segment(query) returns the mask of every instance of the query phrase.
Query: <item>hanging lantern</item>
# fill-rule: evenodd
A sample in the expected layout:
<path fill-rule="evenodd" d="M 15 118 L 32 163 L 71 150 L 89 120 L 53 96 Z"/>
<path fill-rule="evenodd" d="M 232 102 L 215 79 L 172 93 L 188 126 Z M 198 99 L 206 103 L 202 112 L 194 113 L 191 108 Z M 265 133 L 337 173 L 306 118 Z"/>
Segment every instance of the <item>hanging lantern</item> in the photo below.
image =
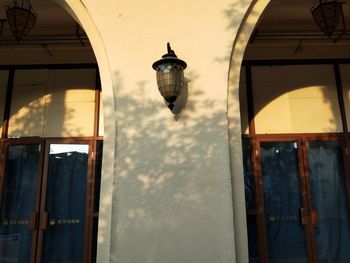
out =
<path fill-rule="evenodd" d="M 330 38 L 336 30 L 341 18 L 344 26 L 344 16 L 342 6 L 343 3 L 339 2 L 336 0 L 316 0 L 314 6 L 310 9 L 314 20 L 318 26 L 321 30 L 323 32 Z"/>
<path fill-rule="evenodd" d="M 6 12 L 7 20 L 14 37 L 18 41 L 22 40 L 25 36 L 29 34 L 35 23 L 37 18 L 37 14 L 33 12 L 32 6 L 29 0 L 12 0 L 10 4 L 6 6 Z"/>
<path fill-rule="evenodd" d="M 158 88 L 161 94 L 164 98 L 169 104 L 168 105 L 169 109 L 172 110 L 174 106 L 174 103 L 179 95 L 180 95 L 184 85 L 185 84 L 183 71 L 187 66 L 186 62 L 177 58 L 174 51 L 171 48 L 169 43 L 167 43 L 167 48 L 168 54 L 163 55 L 161 59 L 153 63 L 152 67 L 156 72 L 157 82 Z"/>

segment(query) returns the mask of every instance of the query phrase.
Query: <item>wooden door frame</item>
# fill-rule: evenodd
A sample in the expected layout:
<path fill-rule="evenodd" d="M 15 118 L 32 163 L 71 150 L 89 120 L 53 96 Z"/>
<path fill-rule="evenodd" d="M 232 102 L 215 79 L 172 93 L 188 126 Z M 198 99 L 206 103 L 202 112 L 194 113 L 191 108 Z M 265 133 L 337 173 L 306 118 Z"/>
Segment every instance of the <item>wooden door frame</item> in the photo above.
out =
<path fill-rule="evenodd" d="M 37 183 L 35 198 L 35 209 L 36 227 L 32 232 L 31 256 L 30 263 L 40 263 L 43 251 L 44 233 L 45 229 L 40 229 L 40 225 L 45 224 L 43 218 L 45 214 L 48 168 L 49 146 L 51 144 L 81 144 L 88 145 L 89 149 L 88 156 L 88 163 L 86 179 L 85 209 L 84 224 L 83 262 L 90 263 L 91 259 L 93 239 L 92 232 L 94 212 L 93 210 L 94 192 L 94 174 L 95 164 L 93 161 L 96 155 L 95 148 L 93 145 L 98 141 L 91 138 L 17 138 L 15 139 L 8 139 L 0 140 L 1 148 L 1 159 L 2 169 L 0 169 L 0 190 L 3 194 L 3 186 L 6 169 L 6 160 L 8 147 L 14 145 L 20 145 L 37 144 L 41 147 L 38 165 Z M 1 200 L 3 195 L 1 193 L 0 198 L 0 204 L 2 204 Z"/>
<path fill-rule="evenodd" d="M 260 144 L 263 142 L 294 142 L 298 143 L 298 148 L 297 152 L 298 156 L 298 165 L 300 189 L 301 198 L 303 207 L 307 209 L 307 219 L 309 223 L 304 225 L 305 239 L 308 258 L 308 262 L 313 263 L 318 263 L 317 254 L 315 226 L 311 221 L 314 215 L 313 205 L 311 193 L 311 188 L 310 173 L 308 170 L 307 145 L 308 142 L 317 141 L 338 141 L 344 153 L 346 146 L 344 143 L 344 134 L 340 133 L 316 134 L 276 134 L 270 135 L 266 134 L 262 135 L 242 135 L 243 138 L 248 140 L 254 146 L 251 154 L 252 168 L 254 177 L 255 199 L 256 209 L 247 209 L 247 215 L 255 215 L 257 219 L 257 228 L 259 255 L 260 262 L 269 262 L 268 258 L 267 235 L 265 217 L 264 194 L 262 172 L 261 155 Z M 346 169 L 346 163 L 343 159 L 344 168 L 344 176 L 346 177 L 345 173 Z M 347 192 L 347 196 L 349 199 L 349 192 Z M 346 158 L 344 154 L 342 158 Z"/>
<path fill-rule="evenodd" d="M 98 67 L 96 63 L 75 63 L 73 64 L 31 64 L 9 65 L 0 65 L 0 70 L 8 71 L 8 75 L 6 93 L 6 97 L 4 107 L 4 113 L 2 121 L 2 130 L 0 142 L 0 150 L 1 154 L 0 163 L 0 201 L 1 201 L 3 190 L 3 182 L 5 174 L 5 152 L 8 144 L 14 143 L 19 144 L 28 143 L 32 141 L 40 141 L 43 153 L 40 158 L 40 176 L 44 176 L 44 172 L 47 173 L 47 164 L 44 163 L 44 159 L 48 160 L 46 155 L 47 151 L 45 148 L 49 141 L 55 141 L 58 143 L 73 143 L 80 142 L 84 143 L 88 142 L 89 146 L 88 172 L 87 183 L 85 224 L 84 253 L 84 262 L 90 262 L 94 251 L 92 231 L 93 225 L 93 218 L 98 218 L 98 213 L 93 210 L 93 206 L 95 187 L 96 145 L 98 141 L 103 141 L 103 137 L 99 135 L 101 85 Z M 93 131 L 91 136 L 83 137 L 52 137 L 48 138 L 42 137 L 34 137 L 8 138 L 8 132 L 14 81 L 16 70 L 32 70 L 35 69 L 47 69 L 51 70 L 70 69 L 96 69 L 95 90 L 95 103 L 93 123 Z M 40 186 L 37 187 L 37 191 L 38 199 L 36 197 L 37 217 L 40 222 L 39 213 L 39 205 L 43 206 L 40 202 L 41 195 L 43 191 L 42 186 L 42 177 L 40 177 Z M 39 250 L 37 252 L 38 244 L 32 246 L 33 255 L 31 261 L 32 263 L 41 261 Z M 35 229 L 35 236 L 39 235 L 38 229 Z M 39 237 L 34 241 L 38 242 Z"/>

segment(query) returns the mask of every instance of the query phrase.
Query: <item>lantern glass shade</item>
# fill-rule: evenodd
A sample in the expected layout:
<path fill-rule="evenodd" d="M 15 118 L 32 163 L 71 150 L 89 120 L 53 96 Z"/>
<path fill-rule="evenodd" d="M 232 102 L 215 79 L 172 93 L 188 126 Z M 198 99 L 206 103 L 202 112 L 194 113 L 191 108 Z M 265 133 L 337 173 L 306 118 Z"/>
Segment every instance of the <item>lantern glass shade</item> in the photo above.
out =
<path fill-rule="evenodd" d="M 315 7 L 311 8 L 311 12 L 315 22 L 321 30 L 323 32 L 328 36 L 331 37 L 331 35 L 335 32 L 343 12 L 342 7 L 342 3 L 337 2 L 336 0 L 327 2 L 320 0 L 320 4 Z"/>
<path fill-rule="evenodd" d="M 181 94 L 184 84 L 184 80 L 183 67 L 181 64 L 174 62 L 168 62 L 163 64 L 158 65 L 156 74 L 157 78 L 157 82 L 158 88 L 161 94 L 169 104 L 175 102 L 176 98 Z"/>
<path fill-rule="evenodd" d="M 13 35 L 17 41 L 22 40 L 32 29 L 35 23 L 37 18 L 37 14 L 33 12 L 33 10 L 29 0 L 24 0 L 20 1 L 12 1 L 10 5 L 6 6 L 6 14 L 9 25 Z"/>

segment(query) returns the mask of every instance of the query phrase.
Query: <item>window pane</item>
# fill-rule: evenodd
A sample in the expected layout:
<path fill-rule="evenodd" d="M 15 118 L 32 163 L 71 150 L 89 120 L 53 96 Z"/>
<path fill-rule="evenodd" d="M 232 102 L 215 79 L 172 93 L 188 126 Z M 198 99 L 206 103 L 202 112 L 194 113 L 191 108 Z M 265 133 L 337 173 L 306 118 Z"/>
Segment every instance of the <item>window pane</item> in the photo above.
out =
<path fill-rule="evenodd" d="M 48 263 L 52 262 L 63 262 L 68 263 L 83 262 L 84 234 L 87 180 L 88 164 L 88 145 L 70 144 L 51 144 L 49 157 L 46 200 L 46 209 L 49 219 L 49 225 L 44 235 L 44 244 L 43 261 Z"/>
<path fill-rule="evenodd" d="M 11 105 L 10 119 L 9 124 L 9 137 L 26 137 L 30 136 L 49 137 L 68 137 L 89 136 L 93 136 L 95 101 L 96 69 L 72 69 L 58 70 L 36 69 L 34 70 L 16 70 L 15 74 Z M 1 75 L 0 77 L 0 88 L 1 86 Z"/>
<path fill-rule="evenodd" d="M 15 145 L 8 148 L 6 160 L 6 167 L 1 208 L 0 221 L 0 262 L 14 262 L 25 263 L 30 262 L 32 233 L 28 225 L 30 216 L 35 210 L 35 198 L 38 172 L 39 168 L 40 145 Z"/>
<path fill-rule="evenodd" d="M 350 128 L 350 64 L 344 64 L 339 66 L 340 70 L 341 79 L 342 85 L 344 102 L 346 117 L 347 121 L 348 129 Z"/>
<path fill-rule="evenodd" d="M 314 206 L 317 210 L 319 219 L 318 223 L 315 227 L 316 233 L 318 257 L 320 263 L 337 262 L 350 262 L 350 252 L 349 248 L 350 240 L 350 222 L 343 166 L 342 147 L 338 142 L 334 141 L 322 142 L 317 141 L 308 143 L 308 163 L 311 176 L 312 192 L 312 197 Z"/>
<path fill-rule="evenodd" d="M 342 126 L 335 82 L 334 71 L 332 65 L 287 65 L 285 66 L 256 66 L 252 67 L 252 76 L 253 96 L 255 116 L 255 127 L 257 133 L 288 133 L 329 132 L 342 132 Z"/>
<path fill-rule="evenodd" d="M 10 115 L 8 136 L 11 137 L 39 136 L 43 136 L 43 131 L 45 115 L 45 107 L 47 83 L 48 83 L 47 74 L 47 70 L 41 69 L 36 70 L 15 70 L 14 83 L 11 102 L 11 108 Z"/>
<path fill-rule="evenodd" d="M 50 70 L 49 75 L 48 98 L 46 102 L 46 111 L 45 136 L 48 137 L 62 137 L 85 136 L 93 136 L 95 103 L 96 69 L 66 69 L 64 70 Z"/>
<path fill-rule="evenodd" d="M 2 126 L 4 111 L 5 107 L 6 95 L 8 80 L 8 71 L 0 71 L 0 123 L 1 121 L 0 128 L 0 135 L 2 131 Z"/>
<path fill-rule="evenodd" d="M 297 151 L 297 142 L 265 142 L 261 144 L 261 161 L 265 202 L 265 210 L 269 261 L 276 263 L 306 263 L 307 259 L 306 246 L 304 232 L 301 222 L 299 213 L 301 206 L 301 198 L 299 178 Z"/>

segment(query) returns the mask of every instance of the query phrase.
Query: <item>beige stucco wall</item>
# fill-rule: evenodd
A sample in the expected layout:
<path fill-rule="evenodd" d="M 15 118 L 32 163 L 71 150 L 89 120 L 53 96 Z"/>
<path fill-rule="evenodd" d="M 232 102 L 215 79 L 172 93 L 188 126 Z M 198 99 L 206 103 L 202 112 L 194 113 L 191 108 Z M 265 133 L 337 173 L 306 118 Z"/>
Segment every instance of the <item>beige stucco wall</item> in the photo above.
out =
<path fill-rule="evenodd" d="M 241 131 L 238 98 L 238 89 L 240 62 L 231 63 L 231 71 L 237 72 L 229 77 L 231 51 L 237 31 L 251 1 L 226 1 L 192 0 L 163 1 L 157 0 L 144 1 L 76 0 L 57 1 L 67 6 L 87 32 L 100 67 L 103 94 L 105 133 L 105 141 L 98 251 L 98 262 L 248 262 L 240 136 Z M 165 105 L 157 89 L 155 75 L 151 65 L 166 52 L 166 42 L 170 42 L 177 55 L 188 63 L 185 74 L 188 84 L 187 105 L 178 116 L 174 116 Z M 230 85 L 231 99 L 229 106 L 230 138 L 229 144 L 227 104 L 227 92 Z M 244 38 L 239 47 L 242 54 L 246 42 Z"/>

